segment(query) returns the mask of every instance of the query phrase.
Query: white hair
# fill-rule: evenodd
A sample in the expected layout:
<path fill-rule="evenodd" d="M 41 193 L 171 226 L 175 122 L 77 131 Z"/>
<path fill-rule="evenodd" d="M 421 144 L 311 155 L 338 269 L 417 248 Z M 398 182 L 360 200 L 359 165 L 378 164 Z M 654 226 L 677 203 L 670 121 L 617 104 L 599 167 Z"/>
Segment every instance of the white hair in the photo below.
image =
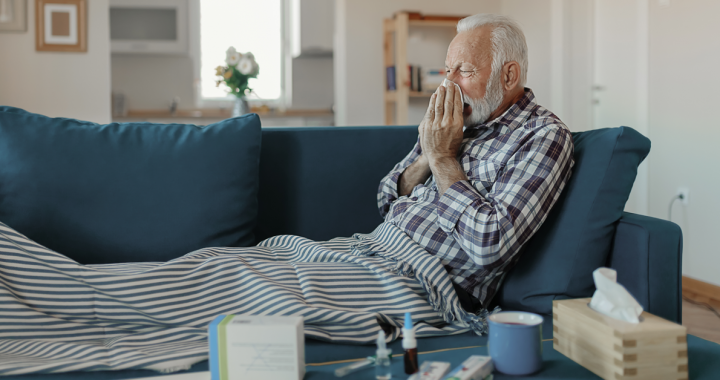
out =
<path fill-rule="evenodd" d="M 518 62 L 520 69 L 520 85 L 524 86 L 527 78 L 528 58 L 527 46 L 524 34 L 518 24 L 513 20 L 506 16 L 491 14 L 478 14 L 464 18 L 457 23 L 457 32 L 467 32 L 486 25 L 494 27 L 491 35 L 492 49 L 492 75 L 499 75 L 501 69 L 505 63 L 512 61 Z"/>

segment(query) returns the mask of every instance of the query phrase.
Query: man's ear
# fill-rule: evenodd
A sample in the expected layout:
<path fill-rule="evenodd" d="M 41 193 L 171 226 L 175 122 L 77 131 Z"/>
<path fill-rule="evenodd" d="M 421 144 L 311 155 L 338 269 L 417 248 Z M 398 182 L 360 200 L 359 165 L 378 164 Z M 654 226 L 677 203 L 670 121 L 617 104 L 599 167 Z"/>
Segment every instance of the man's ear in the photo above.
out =
<path fill-rule="evenodd" d="M 518 63 L 514 61 L 506 62 L 503 68 L 503 74 L 502 78 L 503 82 L 502 83 L 505 90 L 510 90 L 514 89 L 519 85 L 520 77 L 520 67 Z"/>

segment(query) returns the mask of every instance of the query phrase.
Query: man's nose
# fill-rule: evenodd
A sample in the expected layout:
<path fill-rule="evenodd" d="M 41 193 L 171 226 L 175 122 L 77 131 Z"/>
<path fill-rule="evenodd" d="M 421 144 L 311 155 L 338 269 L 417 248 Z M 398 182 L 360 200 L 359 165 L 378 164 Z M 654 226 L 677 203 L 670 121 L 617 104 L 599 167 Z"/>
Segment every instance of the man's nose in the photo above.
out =
<path fill-rule="evenodd" d="M 458 74 L 457 75 L 457 70 L 450 70 L 447 75 L 446 77 L 447 79 L 456 83 L 458 83 L 454 80 L 457 78 Z"/>

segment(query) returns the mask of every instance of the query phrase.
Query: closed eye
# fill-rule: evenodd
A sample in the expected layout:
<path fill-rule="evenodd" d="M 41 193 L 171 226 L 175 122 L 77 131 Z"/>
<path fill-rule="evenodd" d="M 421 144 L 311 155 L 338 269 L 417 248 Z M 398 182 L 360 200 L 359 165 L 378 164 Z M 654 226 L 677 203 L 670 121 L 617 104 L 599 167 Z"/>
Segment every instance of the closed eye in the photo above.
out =
<path fill-rule="evenodd" d="M 458 70 L 460 74 L 467 77 L 468 76 L 474 73 L 474 71 L 472 70 Z M 450 69 L 446 69 L 446 74 L 450 74 L 451 72 L 451 70 Z"/>

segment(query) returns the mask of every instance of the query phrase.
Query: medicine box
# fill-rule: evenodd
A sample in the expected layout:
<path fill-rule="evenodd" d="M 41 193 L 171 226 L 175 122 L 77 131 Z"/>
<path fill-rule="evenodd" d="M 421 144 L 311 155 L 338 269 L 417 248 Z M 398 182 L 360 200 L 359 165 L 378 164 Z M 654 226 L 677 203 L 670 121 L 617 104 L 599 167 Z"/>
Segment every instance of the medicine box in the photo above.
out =
<path fill-rule="evenodd" d="M 445 375 L 449 371 L 451 363 L 447 362 L 429 361 L 424 361 L 417 372 L 409 377 L 408 380 L 439 380 L 443 379 Z"/>
<path fill-rule="evenodd" d="M 488 377 L 494 371 L 494 364 L 489 356 L 472 355 L 447 375 L 443 380 L 482 380 Z"/>
<path fill-rule="evenodd" d="M 604 379 L 620 380 L 669 379 L 675 380 L 688 379 L 687 332 L 685 327 L 656 316 L 647 312 L 641 314 L 639 323 L 635 324 L 615 319 L 599 313 L 589 307 L 590 298 L 553 301 L 553 348 Z"/>
<path fill-rule="evenodd" d="M 304 326 L 302 317 L 288 316 L 257 316 L 235 315 L 219 315 L 209 326 L 210 366 L 212 380 L 237 380 L 242 379 L 265 380 L 301 380 L 305 374 L 304 351 Z"/>

